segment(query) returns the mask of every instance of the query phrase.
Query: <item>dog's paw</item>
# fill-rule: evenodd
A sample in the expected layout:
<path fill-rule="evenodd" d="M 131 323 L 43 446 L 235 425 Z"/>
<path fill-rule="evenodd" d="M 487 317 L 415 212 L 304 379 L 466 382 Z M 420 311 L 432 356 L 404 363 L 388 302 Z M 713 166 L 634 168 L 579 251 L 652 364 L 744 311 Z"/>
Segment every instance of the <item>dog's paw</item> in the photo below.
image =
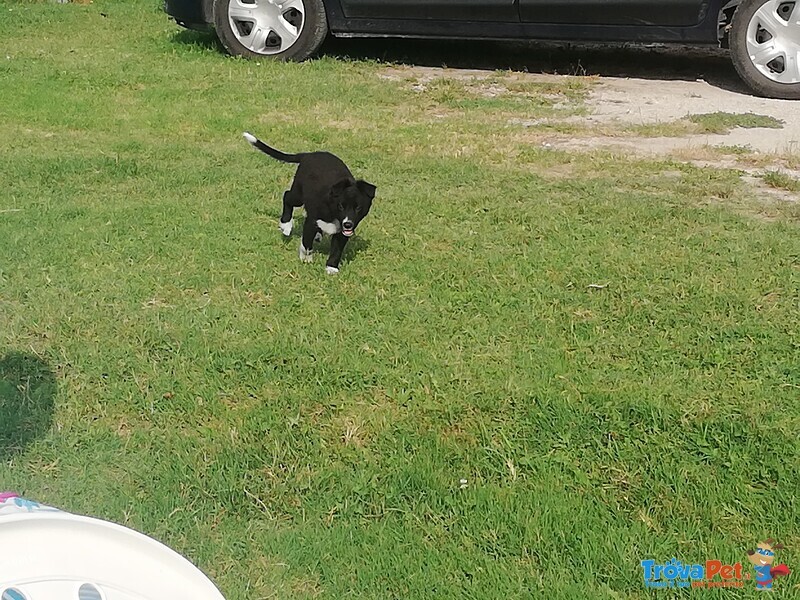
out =
<path fill-rule="evenodd" d="M 322 241 L 323 235 L 321 232 L 317 232 L 315 236 L 314 241 L 316 243 L 318 243 Z"/>
<path fill-rule="evenodd" d="M 306 249 L 303 245 L 301 241 L 299 248 L 299 257 L 302 262 L 311 263 L 313 259 L 313 250 Z"/>
<path fill-rule="evenodd" d="M 329 275 L 334 275 L 339 273 L 339 269 L 337 267 L 327 266 L 326 267 L 326 273 Z"/>
<path fill-rule="evenodd" d="M 288 237 L 291 235 L 293 227 L 293 219 L 290 219 L 290 221 L 285 223 L 279 221 L 279 227 L 284 236 Z"/>

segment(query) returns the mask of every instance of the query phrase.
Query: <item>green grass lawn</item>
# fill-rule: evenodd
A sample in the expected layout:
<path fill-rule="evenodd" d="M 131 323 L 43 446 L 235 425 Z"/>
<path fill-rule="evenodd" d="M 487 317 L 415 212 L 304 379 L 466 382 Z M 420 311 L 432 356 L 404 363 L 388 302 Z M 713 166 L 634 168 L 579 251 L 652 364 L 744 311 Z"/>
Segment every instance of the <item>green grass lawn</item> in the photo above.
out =
<path fill-rule="evenodd" d="M 272 598 L 648 598 L 639 561 L 746 561 L 745 551 L 769 536 L 788 546 L 779 555 L 796 573 L 776 583 L 775 598 L 800 594 L 800 440 L 800 209 L 751 196 L 734 172 L 628 159 L 605 153 L 571 154 L 542 147 L 549 125 L 521 127 L 512 122 L 581 113 L 590 81 L 511 85 L 495 96 L 456 81 L 417 86 L 374 61 L 329 55 L 307 64 L 250 63 L 225 57 L 207 36 L 181 31 L 167 20 L 156 0 L 95 1 L 91 6 L 4 2 L 0 12 L 0 486 L 74 512 L 106 518 L 145 532 L 182 552 L 211 576 L 229 600 Z M 245 129 L 287 152 L 329 148 L 379 188 L 376 203 L 345 256 L 339 277 L 326 276 L 321 253 L 310 266 L 297 260 L 298 233 L 286 244 L 277 228 L 281 196 L 294 170 L 253 151 L 240 135 Z M 751 581 L 743 591 L 696 591 L 703 597 L 757 596 Z"/>

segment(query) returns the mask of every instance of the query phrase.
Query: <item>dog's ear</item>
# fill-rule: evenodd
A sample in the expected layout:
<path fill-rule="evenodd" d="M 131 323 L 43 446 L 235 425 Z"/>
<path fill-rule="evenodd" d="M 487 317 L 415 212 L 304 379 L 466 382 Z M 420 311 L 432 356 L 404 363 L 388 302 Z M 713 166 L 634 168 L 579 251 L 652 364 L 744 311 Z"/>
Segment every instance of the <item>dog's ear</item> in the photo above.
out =
<path fill-rule="evenodd" d="M 347 179 L 342 179 L 336 183 L 331 187 L 330 194 L 331 197 L 336 198 L 341 196 L 347 188 L 353 184 Z"/>
<path fill-rule="evenodd" d="M 371 200 L 373 200 L 375 196 L 376 192 L 376 186 L 363 180 L 357 180 L 356 184 L 359 190 Z"/>

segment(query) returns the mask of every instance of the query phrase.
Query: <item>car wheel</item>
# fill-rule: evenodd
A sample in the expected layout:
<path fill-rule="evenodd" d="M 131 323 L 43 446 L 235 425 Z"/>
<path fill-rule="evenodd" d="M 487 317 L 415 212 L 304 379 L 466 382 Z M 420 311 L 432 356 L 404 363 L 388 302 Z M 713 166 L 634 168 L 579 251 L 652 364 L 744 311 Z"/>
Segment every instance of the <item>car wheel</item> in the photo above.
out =
<path fill-rule="evenodd" d="M 249 58 L 268 58 L 301 61 L 313 56 L 327 36 L 327 20 L 322 0 L 214 0 L 214 21 L 217 34 L 222 44 L 231 55 Z"/>
<path fill-rule="evenodd" d="M 732 59 L 737 72 L 753 91 L 762 96 L 787 99 L 800 99 L 800 1 L 772 0 L 745 0 L 735 9 L 730 36 L 730 44 Z"/>

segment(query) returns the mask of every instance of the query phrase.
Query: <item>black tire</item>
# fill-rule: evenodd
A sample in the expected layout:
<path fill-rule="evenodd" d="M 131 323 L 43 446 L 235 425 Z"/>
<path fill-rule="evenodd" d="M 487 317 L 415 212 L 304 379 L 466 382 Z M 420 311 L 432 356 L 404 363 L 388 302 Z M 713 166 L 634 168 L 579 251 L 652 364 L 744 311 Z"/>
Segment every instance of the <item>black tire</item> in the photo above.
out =
<path fill-rule="evenodd" d="M 302 61 L 314 56 L 327 36 L 328 30 L 327 18 L 322 0 L 302 0 L 305 13 L 297 40 L 290 47 L 278 52 L 266 50 L 262 52 L 254 51 L 246 46 L 239 40 L 229 17 L 229 7 L 234 0 L 214 0 L 214 24 L 218 38 L 230 55 L 253 59 L 269 59 L 287 61 Z"/>
<path fill-rule="evenodd" d="M 764 97 L 786 99 L 800 99 L 800 82 L 792 83 L 783 83 L 772 79 L 760 71 L 755 65 L 749 54 L 747 44 L 748 28 L 757 11 L 770 0 L 743 0 L 736 10 L 733 17 L 729 40 L 731 57 L 735 68 L 741 78 L 755 94 Z M 786 5 L 794 4 L 793 19 L 800 13 L 800 1 L 794 2 L 786 1 Z"/>

